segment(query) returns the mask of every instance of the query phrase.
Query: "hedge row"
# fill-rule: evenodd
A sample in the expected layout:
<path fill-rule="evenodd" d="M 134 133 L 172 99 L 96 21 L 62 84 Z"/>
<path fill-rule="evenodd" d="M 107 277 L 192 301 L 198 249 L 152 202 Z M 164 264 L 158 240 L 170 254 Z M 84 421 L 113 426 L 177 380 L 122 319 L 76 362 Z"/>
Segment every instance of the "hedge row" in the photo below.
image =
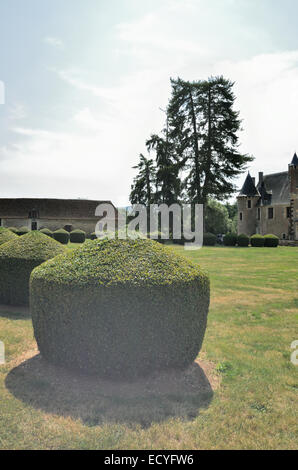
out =
<path fill-rule="evenodd" d="M 155 370 L 187 367 L 195 359 L 201 347 L 206 327 L 209 304 L 209 280 L 206 274 L 195 264 L 160 244 L 148 239 L 131 240 L 104 240 L 88 241 L 80 247 L 41 265 L 32 272 L 30 283 L 30 303 L 35 336 L 42 356 L 52 363 L 82 372 L 112 377 L 143 375 Z"/>
<path fill-rule="evenodd" d="M 224 246 L 234 246 L 238 245 L 240 247 L 248 247 L 250 242 L 252 247 L 277 247 L 279 244 L 279 239 L 277 236 L 270 234 L 263 236 L 258 234 L 252 235 L 254 236 L 249 237 L 245 234 L 241 234 L 237 236 L 237 235 L 233 233 L 229 233 L 224 236 Z"/>

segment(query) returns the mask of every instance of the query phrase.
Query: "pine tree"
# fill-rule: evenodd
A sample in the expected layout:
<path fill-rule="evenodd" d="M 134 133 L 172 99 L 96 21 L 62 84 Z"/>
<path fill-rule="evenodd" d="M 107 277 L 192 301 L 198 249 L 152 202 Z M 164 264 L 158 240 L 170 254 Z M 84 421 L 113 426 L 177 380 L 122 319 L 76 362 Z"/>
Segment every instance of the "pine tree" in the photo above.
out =
<path fill-rule="evenodd" d="M 138 174 L 134 179 L 133 183 L 131 187 L 130 200 L 131 204 L 143 204 L 147 206 L 147 207 L 154 202 L 154 193 L 155 173 L 155 169 L 153 160 L 145 157 L 143 154 L 140 154 L 140 160 L 138 164 L 132 168 L 138 169 Z"/>
<path fill-rule="evenodd" d="M 172 93 L 168 108 L 169 124 L 169 136 L 175 146 L 176 152 L 180 160 L 186 159 L 187 176 L 185 182 L 188 199 L 192 202 L 206 204 L 209 196 L 222 200 L 230 196 L 235 190 L 232 179 L 243 172 L 247 163 L 253 160 L 251 156 L 241 154 L 238 150 L 238 134 L 241 124 L 238 112 L 233 109 L 235 98 L 232 88 L 234 83 L 221 77 L 212 77 L 207 80 L 194 82 L 183 81 L 179 78 L 175 80 L 171 79 Z"/>

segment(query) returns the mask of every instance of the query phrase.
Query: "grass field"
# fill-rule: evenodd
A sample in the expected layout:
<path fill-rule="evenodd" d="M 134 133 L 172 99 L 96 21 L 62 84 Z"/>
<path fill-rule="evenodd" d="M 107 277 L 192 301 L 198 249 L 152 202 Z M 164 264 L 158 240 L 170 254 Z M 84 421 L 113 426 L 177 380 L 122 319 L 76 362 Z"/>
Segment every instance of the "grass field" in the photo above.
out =
<path fill-rule="evenodd" d="M 210 273 L 212 297 L 207 331 L 199 361 L 182 374 L 169 373 L 131 384 L 115 384 L 103 381 L 72 376 L 43 363 L 36 350 L 30 318 L 25 310 L 0 307 L 0 339 L 6 346 L 6 364 L 0 367 L 0 449 L 9 449 L 257 449 L 293 449 L 297 447 L 297 408 L 298 368 L 290 362 L 291 343 L 298 338 L 298 248 L 204 248 L 198 251 L 186 252 L 180 246 L 171 248 L 199 263 Z"/>

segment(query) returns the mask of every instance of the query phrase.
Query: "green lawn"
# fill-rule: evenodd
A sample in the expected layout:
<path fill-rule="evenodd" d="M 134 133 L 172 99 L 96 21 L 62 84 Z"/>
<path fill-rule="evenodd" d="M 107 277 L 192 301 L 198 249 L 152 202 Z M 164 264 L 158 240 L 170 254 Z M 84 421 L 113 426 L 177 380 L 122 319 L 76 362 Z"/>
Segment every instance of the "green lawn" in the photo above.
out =
<path fill-rule="evenodd" d="M 298 338 L 298 248 L 206 248 L 188 253 L 179 246 L 173 249 L 199 263 L 210 273 L 212 297 L 207 331 L 199 361 L 183 374 L 166 374 L 132 384 L 115 384 L 99 380 L 74 377 L 43 363 L 37 354 L 29 314 L 19 309 L 0 309 L 0 338 L 6 345 L 6 365 L 0 367 L 0 449 L 62 449 L 66 448 L 95 449 L 228 449 L 232 448 L 253 449 L 293 449 L 297 447 L 297 404 L 298 370 L 290 361 L 291 343 Z"/>

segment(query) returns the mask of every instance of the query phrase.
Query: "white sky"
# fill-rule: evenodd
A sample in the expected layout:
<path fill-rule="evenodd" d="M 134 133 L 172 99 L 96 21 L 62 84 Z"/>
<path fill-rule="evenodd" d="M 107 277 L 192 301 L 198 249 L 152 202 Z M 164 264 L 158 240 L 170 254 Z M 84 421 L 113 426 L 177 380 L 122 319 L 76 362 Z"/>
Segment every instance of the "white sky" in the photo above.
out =
<path fill-rule="evenodd" d="M 242 151 L 254 155 L 255 159 L 250 168 L 251 174 L 285 171 L 298 145 L 298 45 L 297 32 L 298 2 L 293 0 L 151 0 L 44 0 L 3 0 L 0 7 L 0 40 L 3 46 L 0 53 L 0 80 L 5 84 L 6 100 L 0 107 L 0 197 L 81 197 L 112 200 L 116 205 L 127 205 L 130 188 L 135 171 L 131 167 L 137 163 L 139 152 L 145 152 L 144 142 L 152 132 L 158 132 L 163 124 L 164 116 L 159 107 L 165 108 L 170 94 L 170 76 L 197 81 L 219 73 L 235 81 L 236 109 L 240 110 L 243 126 L 240 138 Z M 236 183 L 241 187 L 244 174 Z"/>

